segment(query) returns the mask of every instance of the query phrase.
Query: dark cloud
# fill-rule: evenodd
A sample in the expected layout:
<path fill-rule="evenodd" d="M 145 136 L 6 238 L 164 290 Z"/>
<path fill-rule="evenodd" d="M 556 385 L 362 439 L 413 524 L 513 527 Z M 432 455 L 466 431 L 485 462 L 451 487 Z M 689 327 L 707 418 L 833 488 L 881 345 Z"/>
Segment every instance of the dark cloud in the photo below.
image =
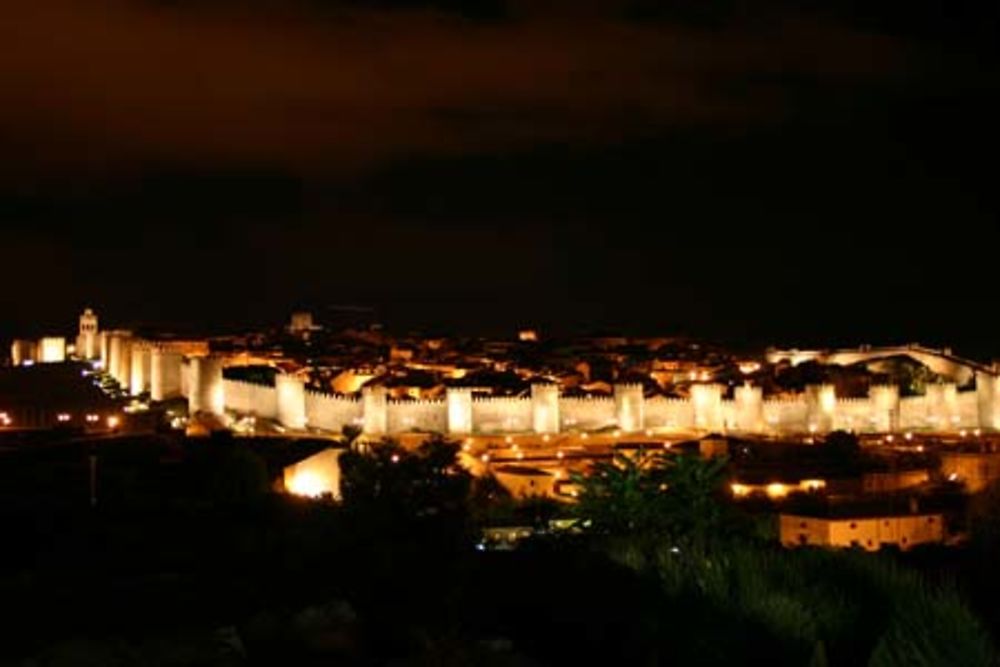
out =
<path fill-rule="evenodd" d="M 992 349 L 987 330 L 940 314 L 972 311 L 994 301 L 989 267 L 997 241 L 993 159 L 998 142 L 995 62 L 940 33 L 897 24 L 843 3 L 788 9 L 775 0 L 758 13 L 729 1 L 706 15 L 681 2 L 666 12 L 626 1 L 505 3 L 502 14 L 477 13 L 462 3 L 265 3 L 53 0 L 10 7 L 1 29 L 0 86 L 7 102 L 0 106 L 0 215 L 11 230 L 0 253 L 0 279 L 13 288 L 0 298 L 10 332 L 56 326 L 88 301 L 121 323 L 191 321 L 226 329 L 282 318 L 291 304 L 371 303 L 392 325 L 498 331 L 533 322 L 548 330 L 611 328 L 699 333 L 744 341 L 845 341 L 913 337 Z"/>
<path fill-rule="evenodd" d="M 586 16 L 474 23 L 425 12 L 380 13 L 353 9 L 321 20 L 307 13 L 262 13 L 77 0 L 48 1 L 11 7 L 0 31 L 6 55 L 0 63 L 0 85 L 17 103 L 0 108 L 0 126 L 21 170 L 63 164 L 68 168 L 112 169 L 141 160 L 278 162 L 304 168 L 353 166 L 419 152 L 450 152 L 524 146 L 547 140 L 618 140 L 636 132 L 695 122 L 752 122 L 783 112 L 781 90 L 773 85 L 752 86 L 733 96 L 732 82 L 779 75 L 880 81 L 899 73 L 902 49 L 888 40 L 812 23 L 789 23 L 762 30 L 706 34 L 667 24 L 646 25 Z"/>

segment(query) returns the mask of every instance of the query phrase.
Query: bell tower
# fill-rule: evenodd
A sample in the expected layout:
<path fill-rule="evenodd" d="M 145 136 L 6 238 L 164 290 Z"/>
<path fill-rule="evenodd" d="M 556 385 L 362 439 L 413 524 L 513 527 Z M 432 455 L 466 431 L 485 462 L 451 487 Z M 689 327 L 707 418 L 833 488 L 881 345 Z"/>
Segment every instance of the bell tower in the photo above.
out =
<path fill-rule="evenodd" d="M 76 353 L 79 358 L 86 360 L 92 360 L 98 358 L 99 354 L 98 344 L 99 340 L 98 335 L 98 317 L 91 308 L 86 308 L 79 318 L 79 330 L 76 343 Z"/>

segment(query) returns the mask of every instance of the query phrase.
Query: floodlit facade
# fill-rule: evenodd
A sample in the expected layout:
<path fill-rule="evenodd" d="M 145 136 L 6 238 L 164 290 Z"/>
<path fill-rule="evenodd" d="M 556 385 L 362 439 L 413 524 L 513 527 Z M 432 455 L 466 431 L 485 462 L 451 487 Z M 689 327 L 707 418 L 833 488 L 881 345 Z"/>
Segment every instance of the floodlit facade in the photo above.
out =
<path fill-rule="evenodd" d="M 787 547 L 810 546 L 841 548 L 859 548 L 874 552 L 885 546 L 893 546 L 905 550 L 921 544 L 942 543 L 946 537 L 943 514 L 919 514 L 896 516 L 882 516 L 847 518 L 822 518 L 780 514 L 780 542 Z"/>
<path fill-rule="evenodd" d="M 304 429 L 307 424 L 304 380 L 298 376 L 281 374 L 275 377 L 277 400 L 278 421 L 289 428 L 298 429 Z"/>
<path fill-rule="evenodd" d="M 303 379 L 293 376 L 294 363 L 271 385 L 222 379 L 223 366 L 247 364 L 248 352 L 210 355 L 207 340 L 142 339 L 122 330 L 99 331 L 97 313 L 87 308 L 80 317 L 76 348 L 81 359 L 99 359 L 104 370 L 131 396 L 148 394 L 154 402 L 185 397 L 191 409 L 221 416 L 226 412 L 270 418 L 288 428 L 339 431 L 346 426 L 360 426 L 366 435 L 425 432 L 471 435 L 532 433 L 550 435 L 616 430 L 622 433 L 686 431 L 784 436 L 821 435 L 837 430 L 861 433 L 1000 431 L 1000 379 L 997 369 L 952 357 L 949 350 L 932 350 L 915 346 L 837 351 L 770 351 L 771 362 L 797 364 L 810 360 L 833 363 L 851 363 L 903 353 L 948 378 L 966 378 L 968 382 L 949 380 L 928 384 L 923 395 L 903 396 L 895 385 L 872 385 L 866 397 L 839 397 L 832 383 L 807 386 L 800 393 L 766 397 L 761 386 L 712 383 L 709 370 L 693 371 L 675 388 L 688 396 L 648 396 L 643 383 L 603 383 L 604 394 L 562 395 L 561 386 L 581 388 L 549 375 L 531 375 L 530 392 L 521 384 L 516 395 L 488 396 L 468 387 L 445 387 L 443 381 L 416 397 L 365 383 L 385 370 L 370 360 L 324 380 L 337 394 L 307 389 Z M 15 340 L 10 352 L 14 365 L 65 360 L 67 348 L 64 338 L 51 337 L 36 341 Z M 440 375 L 443 368 L 452 368 L 452 379 L 468 372 L 453 358 L 430 365 L 407 358 L 399 363 Z M 294 313 L 289 330 L 303 333 L 317 329 L 309 313 Z M 627 338 L 591 340 L 597 347 L 625 345 Z M 507 348 L 502 346 L 485 358 L 503 362 Z M 758 362 L 740 364 L 750 374 L 760 367 Z M 657 371 L 655 361 L 643 371 L 652 379 Z M 420 349 L 419 344 L 408 344 L 407 350 Z"/>
<path fill-rule="evenodd" d="M 341 449 L 327 448 L 295 464 L 286 467 L 283 471 L 283 483 L 286 491 L 295 495 L 316 498 L 328 496 L 333 499 L 341 499 L 340 484 L 341 475 L 339 459 L 345 450 Z"/>
<path fill-rule="evenodd" d="M 86 308 L 79 318 L 79 329 L 76 341 L 76 356 L 81 359 L 86 360 L 95 360 L 101 357 L 101 341 L 98 323 L 98 317 L 92 309 Z"/>
<path fill-rule="evenodd" d="M 37 354 L 38 346 L 35 340 L 17 339 L 12 342 L 11 351 L 11 358 L 13 366 L 21 366 L 31 364 L 36 362 L 38 358 Z"/>
<path fill-rule="evenodd" d="M 134 397 L 150 391 L 151 361 L 152 347 L 144 341 L 133 341 L 131 347 L 129 385 L 129 393 Z"/>
<path fill-rule="evenodd" d="M 491 471 L 499 483 L 503 485 L 513 497 L 520 499 L 544 496 L 553 498 L 556 494 L 556 485 L 558 480 L 554 471 L 527 466 L 510 464 L 494 467 Z"/>
<path fill-rule="evenodd" d="M 42 363 L 60 363 L 66 361 L 66 341 L 64 337 L 43 337 L 38 344 L 38 361 Z"/>
<path fill-rule="evenodd" d="M 957 417 L 943 430 L 936 395 L 900 398 L 896 387 L 873 387 L 870 398 L 839 399 L 826 387 L 797 396 L 764 399 L 757 387 L 737 387 L 733 399 L 724 399 L 721 385 L 693 385 L 691 398 L 644 397 L 635 385 L 621 385 L 608 397 L 563 397 L 555 384 L 538 384 L 524 397 L 479 397 L 460 388 L 449 388 L 444 398 L 414 400 L 390 398 L 384 386 L 364 387 L 358 396 L 338 396 L 308 389 L 286 393 L 282 401 L 282 423 L 291 428 L 303 428 L 301 413 L 305 410 L 305 426 L 339 432 L 344 425 L 361 426 L 365 434 L 376 435 L 410 432 L 440 432 L 456 434 L 489 434 L 522 433 L 555 434 L 619 429 L 624 434 L 645 431 L 668 432 L 672 430 L 771 435 L 822 435 L 833 430 L 874 433 L 976 429 L 1000 413 L 992 395 L 986 401 L 977 390 L 954 393 L 951 401 Z M 226 410 L 278 420 L 277 387 L 227 380 L 222 393 Z"/>
<path fill-rule="evenodd" d="M 183 362 L 183 355 L 179 352 L 155 346 L 150 350 L 150 398 L 155 401 L 161 401 L 177 397 L 182 395 L 181 377 Z"/>
<path fill-rule="evenodd" d="M 223 379 L 223 362 L 221 358 L 212 356 L 191 358 L 189 362 L 189 393 L 188 397 L 189 413 L 193 415 L 201 412 L 217 416 L 222 416 L 225 409 Z"/>

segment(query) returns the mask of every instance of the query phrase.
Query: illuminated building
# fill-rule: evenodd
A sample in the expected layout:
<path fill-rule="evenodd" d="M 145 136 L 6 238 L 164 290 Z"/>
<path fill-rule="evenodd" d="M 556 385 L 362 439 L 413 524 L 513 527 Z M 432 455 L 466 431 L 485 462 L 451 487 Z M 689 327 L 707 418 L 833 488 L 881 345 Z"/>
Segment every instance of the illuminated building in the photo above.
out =
<path fill-rule="evenodd" d="M 37 359 L 37 342 L 33 340 L 17 339 L 12 342 L 11 351 L 11 358 L 13 366 L 20 366 L 34 363 Z"/>
<path fill-rule="evenodd" d="M 913 346 L 826 352 L 808 351 L 771 351 L 768 358 L 783 363 L 810 360 L 837 362 L 884 358 L 886 354 L 905 354 L 949 373 L 941 383 L 927 385 L 925 394 L 902 396 L 898 387 L 887 384 L 869 385 L 867 397 L 840 397 L 832 384 L 808 385 L 803 392 L 764 396 L 763 388 L 746 383 L 737 386 L 701 381 L 722 369 L 711 356 L 645 362 L 645 378 L 679 363 L 695 378 L 685 377 L 675 395 L 645 395 L 643 384 L 605 379 L 583 384 L 577 367 L 582 361 L 567 353 L 560 368 L 510 368 L 509 347 L 492 348 L 487 341 L 477 352 L 451 355 L 446 345 L 424 346 L 418 338 L 395 341 L 378 332 L 353 332 L 345 349 L 372 346 L 413 352 L 391 362 L 377 356 L 345 358 L 327 368 L 319 383 L 294 360 L 284 360 L 283 375 L 299 375 L 303 380 L 253 381 L 222 380 L 220 369 L 258 359 L 265 365 L 277 365 L 268 353 L 245 349 L 250 337 L 228 342 L 209 361 L 209 341 L 139 338 L 124 330 L 98 331 L 96 314 L 87 309 L 81 316 L 78 343 L 81 356 L 98 355 L 106 372 L 131 396 L 148 393 L 154 402 L 185 396 L 193 410 L 222 416 L 226 412 L 270 419 L 293 429 L 315 428 L 339 433 L 344 426 L 361 426 L 367 435 L 433 431 L 458 434 L 532 433 L 551 436 L 616 431 L 623 433 L 682 431 L 812 437 L 840 429 L 861 433 L 904 433 L 996 431 L 1000 423 L 1000 382 L 995 369 L 956 358 L 950 352 Z M 64 359 L 65 339 L 49 337 L 34 345 L 29 341 L 15 341 L 10 352 L 15 364 Z M 615 348 L 628 343 L 628 338 L 599 339 L 588 348 L 594 356 L 585 363 L 590 374 L 597 359 L 610 360 L 609 373 L 625 358 Z M 299 312 L 292 317 L 295 331 L 315 330 L 310 315 Z M 444 374 L 465 375 L 462 387 L 448 386 Z M 960 378 L 975 379 L 974 387 L 957 383 Z"/>
<path fill-rule="evenodd" d="M 312 332 L 319 328 L 314 323 L 312 313 L 301 311 L 292 313 L 288 330 L 293 335 L 304 338 L 308 338 Z"/>
<path fill-rule="evenodd" d="M 340 469 L 339 458 L 345 450 L 341 449 L 327 448 L 303 460 L 284 468 L 283 475 L 283 483 L 285 490 L 292 494 L 306 497 L 317 498 L 326 496 L 332 499 L 340 499 Z"/>
<path fill-rule="evenodd" d="M 221 416 L 225 410 L 223 378 L 222 373 L 223 363 L 221 358 L 212 356 L 191 358 L 188 365 L 189 381 L 189 412 L 192 416 L 202 411 L 211 415 Z"/>
<path fill-rule="evenodd" d="M 904 550 L 923 544 L 943 542 L 945 537 L 944 517 L 940 514 L 923 514 L 880 516 L 823 518 L 784 514 L 780 514 L 780 542 L 786 547 L 813 546 L 840 548 L 860 548 L 874 552 L 885 546 L 894 546 Z"/>
<path fill-rule="evenodd" d="M 81 359 L 86 360 L 94 360 L 100 358 L 100 339 L 98 325 L 98 318 L 92 309 L 86 308 L 79 318 L 79 328 L 76 340 L 76 356 Z"/>
<path fill-rule="evenodd" d="M 66 361 L 66 340 L 62 337 L 51 336 L 40 339 L 38 346 L 38 361 L 42 363 L 60 363 Z"/>

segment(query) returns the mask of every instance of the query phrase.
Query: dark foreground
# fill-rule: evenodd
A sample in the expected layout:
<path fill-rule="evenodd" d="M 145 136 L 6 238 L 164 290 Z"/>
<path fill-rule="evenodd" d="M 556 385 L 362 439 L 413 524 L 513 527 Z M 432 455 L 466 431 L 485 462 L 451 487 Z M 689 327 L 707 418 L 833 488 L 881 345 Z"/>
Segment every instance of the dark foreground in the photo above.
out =
<path fill-rule="evenodd" d="M 977 586 L 941 587 L 939 580 L 975 572 L 982 559 L 975 550 L 910 555 L 929 575 L 923 575 L 887 556 L 782 551 L 744 535 L 689 548 L 610 536 L 548 536 L 509 553 L 476 550 L 475 507 L 441 503 L 442 487 L 409 497 L 408 505 L 374 500 L 341 506 L 272 494 L 267 462 L 230 442 L 174 443 L 159 441 L 103 452 L 98 506 L 89 507 L 85 450 L 68 449 L 51 458 L 10 460 L 2 467 L 4 540 L 0 594 L 5 620 L 4 661 L 11 664 L 91 665 L 662 664 L 988 664 L 993 656 L 989 627 L 993 579 L 976 575 Z M 962 601 L 971 598 L 978 615 Z"/>

